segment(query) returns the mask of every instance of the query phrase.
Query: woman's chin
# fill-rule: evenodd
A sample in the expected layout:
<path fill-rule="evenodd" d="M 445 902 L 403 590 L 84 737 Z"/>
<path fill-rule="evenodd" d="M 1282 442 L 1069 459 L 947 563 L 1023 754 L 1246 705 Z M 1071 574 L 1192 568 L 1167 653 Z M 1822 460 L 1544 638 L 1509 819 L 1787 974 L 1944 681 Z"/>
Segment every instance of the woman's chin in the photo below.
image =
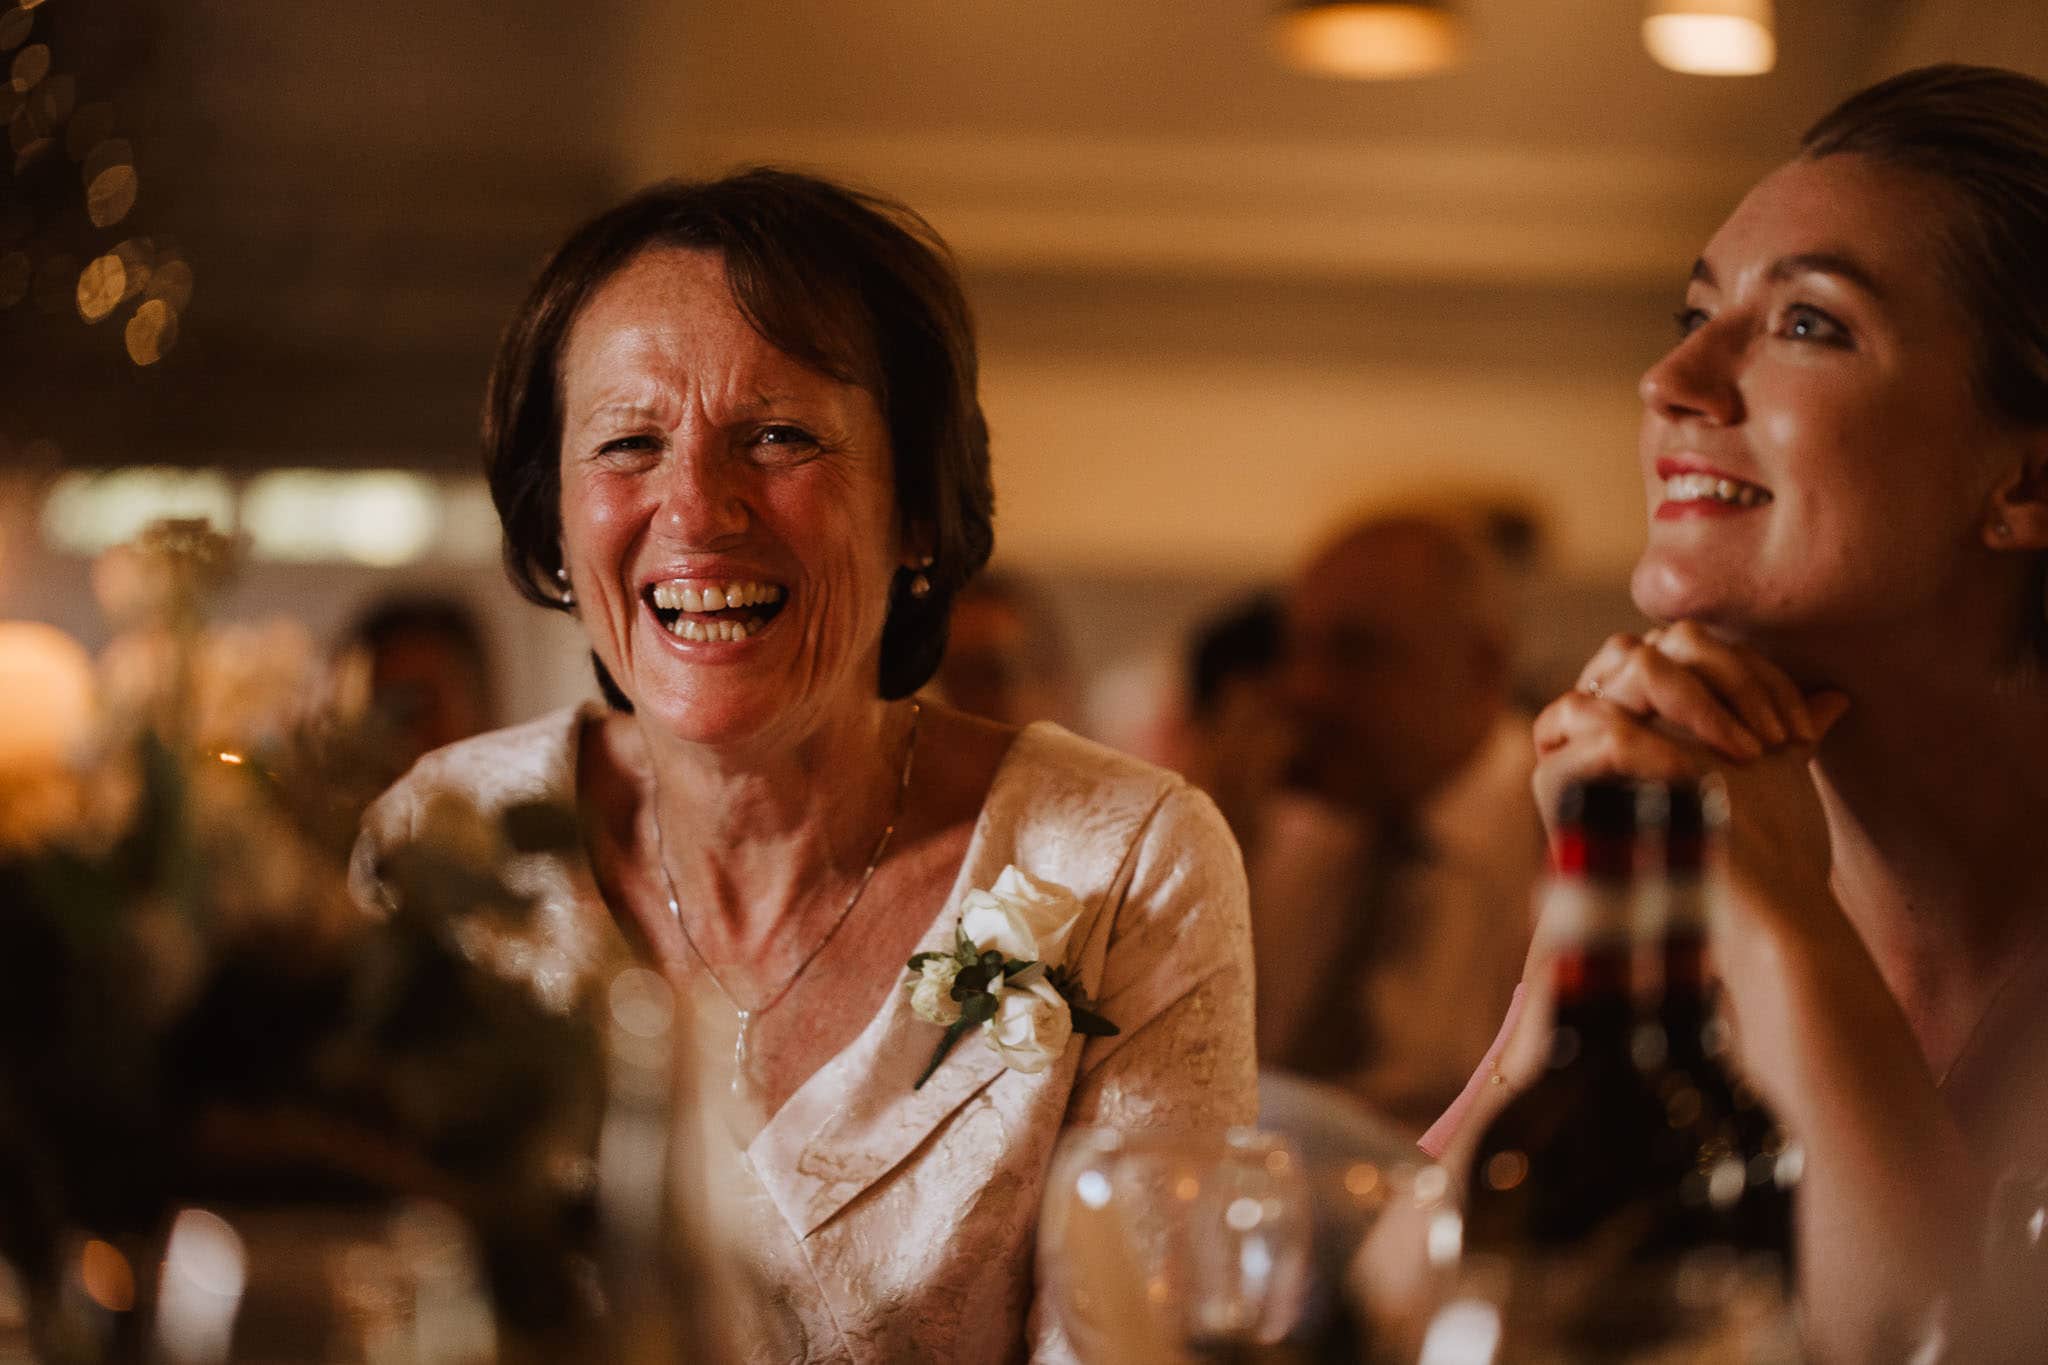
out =
<path fill-rule="evenodd" d="M 656 686 L 645 690 L 635 707 L 642 720 L 659 728 L 667 736 L 693 744 L 716 746 L 745 744 L 772 728 L 781 710 L 750 691 L 736 688 L 685 688 Z"/>
<path fill-rule="evenodd" d="M 1637 608 L 1647 617 L 1662 622 L 1692 619 L 1711 613 L 1721 596 L 1694 568 L 1675 563 L 1652 548 L 1640 559 L 1631 576 L 1630 595 Z"/>

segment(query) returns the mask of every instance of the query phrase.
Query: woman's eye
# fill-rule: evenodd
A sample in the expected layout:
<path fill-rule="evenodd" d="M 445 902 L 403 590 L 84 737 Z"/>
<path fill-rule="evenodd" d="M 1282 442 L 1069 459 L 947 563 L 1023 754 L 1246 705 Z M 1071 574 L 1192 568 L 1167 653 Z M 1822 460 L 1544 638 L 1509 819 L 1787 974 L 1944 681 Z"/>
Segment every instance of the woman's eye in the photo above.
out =
<path fill-rule="evenodd" d="M 807 458 L 818 450 L 820 443 L 814 435 L 802 427 L 779 423 L 764 426 L 756 430 L 753 437 L 753 445 L 763 457 L 780 461 L 793 461 Z"/>
<path fill-rule="evenodd" d="M 1782 334 L 1795 339 L 1813 341 L 1831 345 L 1846 346 L 1851 340 L 1847 329 L 1827 313 L 1810 305 L 1796 304 L 1788 308 L 1781 324 Z"/>
<path fill-rule="evenodd" d="M 613 438 L 601 443 L 598 451 L 603 454 L 623 454 L 651 451 L 659 447 L 655 437 L 643 434 Z"/>
<path fill-rule="evenodd" d="M 1703 309 L 1688 306 L 1674 313 L 1673 318 L 1676 329 L 1680 339 L 1689 336 L 1707 321 L 1707 314 Z"/>

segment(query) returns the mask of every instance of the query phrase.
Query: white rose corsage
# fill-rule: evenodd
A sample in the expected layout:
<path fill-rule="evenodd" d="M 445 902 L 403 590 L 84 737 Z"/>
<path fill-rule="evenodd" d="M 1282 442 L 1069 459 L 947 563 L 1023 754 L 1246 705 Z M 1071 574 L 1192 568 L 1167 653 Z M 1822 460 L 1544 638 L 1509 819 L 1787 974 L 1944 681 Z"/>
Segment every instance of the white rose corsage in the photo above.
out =
<path fill-rule="evenodd" d="M 1118 1026 L 1094 1011 L 1077 978 L 1062 965 L 1067 943 L 1083 907 L 1067 888 L 1039 880 L 1009 865 L 990 889 L 966 892 L 952 952 L 922 951 L 909 959 L 905 988 L 914 1014 L 947 1030 L 914 1087 L 922 1087 L 964 1033 L 977 1027 L 1008 1067 L 1031 1075 L 1046 1069 L 1075 1035 L 1106 1036 L 1118 1033 Z"/>

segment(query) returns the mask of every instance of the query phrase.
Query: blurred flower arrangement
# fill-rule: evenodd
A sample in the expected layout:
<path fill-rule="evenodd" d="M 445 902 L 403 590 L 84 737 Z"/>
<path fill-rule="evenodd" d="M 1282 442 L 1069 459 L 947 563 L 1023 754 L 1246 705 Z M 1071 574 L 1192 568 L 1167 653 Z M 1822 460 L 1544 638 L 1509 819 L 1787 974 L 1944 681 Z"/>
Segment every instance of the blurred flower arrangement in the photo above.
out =
<path fill-rule="evenodd" d="M 515 809 L 499 827 L 457 819 L 382 869 L 393 905 L 376 917 L 351 902 L 345 873 L 360 811 L 387 778 L 372 732 L 321 713 L 311 641 L 294 624 L 208 629 L 205 607 L 235 572 L 234 544 L 199 523 L 161 523 L 97 564 L 93 584 L 118 633 L 94 666 L 82 648 L 48 625 L 0 623 L 0 1151 L 0 1253 L 24 1287 L 47 1359 L 123 1358 L 142 1354 L 140 1314 L 95 1292 L 92 1322 L 56 1323 L 81 1243 L 142 1267 L 180 1207 L 372 1206 L 404 1198 L 452 1212 L 468 1228 L 499 1320 L 513 1338 L 562 1339 L 595 1311 L 588 1251 L 595 1236 L 593 1170 L 604 1106 L 605 1042 L 586 1012 L 537 999 L 524 984 L 496 976 L 462 946 L 493 926 L 514 927 L 530 909 L 493 872 L 504 856 L 576 838 L 573 812 L 542 807 Z"/>

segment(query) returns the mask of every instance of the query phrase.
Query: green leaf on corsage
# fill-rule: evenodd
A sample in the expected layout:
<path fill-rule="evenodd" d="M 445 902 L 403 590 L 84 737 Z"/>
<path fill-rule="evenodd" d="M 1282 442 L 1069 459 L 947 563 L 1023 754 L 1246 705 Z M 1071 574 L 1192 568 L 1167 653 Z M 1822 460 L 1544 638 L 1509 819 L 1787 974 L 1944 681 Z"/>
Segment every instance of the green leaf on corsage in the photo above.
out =
<path fill-rule="evenodd" d="M 974 1025 L 963 1008 L 962 1018 L 948 1027 L 932 1057 L 913 1085 L 913 1089 L 920 1089 L 936 1070 L 963 1034 Z"/>

